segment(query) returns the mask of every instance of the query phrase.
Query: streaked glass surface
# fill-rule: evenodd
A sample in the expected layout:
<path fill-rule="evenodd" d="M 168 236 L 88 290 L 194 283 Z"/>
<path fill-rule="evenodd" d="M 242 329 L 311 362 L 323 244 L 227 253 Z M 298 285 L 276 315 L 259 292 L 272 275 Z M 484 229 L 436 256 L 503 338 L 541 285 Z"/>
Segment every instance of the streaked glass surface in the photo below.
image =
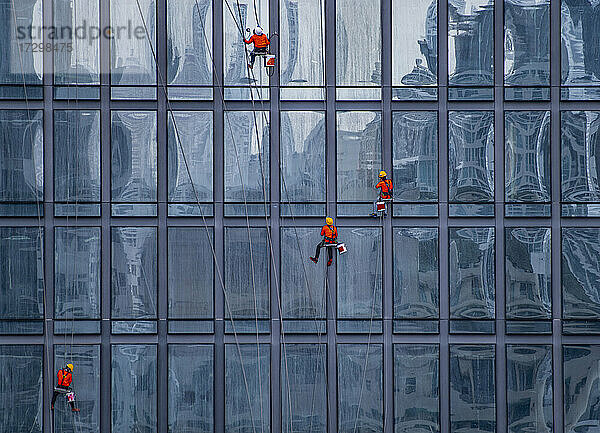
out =
<path fill-rule="evenodd" d="M 392 139 L 393 143 L 393 162 L 394 200 L 405 202 L 429 202 L 436 201 L 438 197 L 438 113 L 431 111 L 399 111 L 393 113 Z"/>
<path fill-rule="evenodd" d="M 392 0 L 392 85 L 397 86 L 425 86 L 437 84 L 438 66 L 438 21 L 437 0 Z"/>
<path fill-rule="evenodd" d="M 157 298 L 157 227 L 112 227 L 111 232 L 111 291 L 112 319 L 149 319 L 156 318 L 157 312 L 156 306 Z"/>
<path fill-rule="evenodd" d="M 6 84 L 23 86 L 23 83 L 41 85 L 43 72 L 43 51 L 35 52 L 28 48 L 28 44 L 34 43 L 38 44 L 43 42 L 43 36 L 41 32 L 42 20 L 42 0 L 3 0 L 0 4 L 0 53 L 2 53 L 2 60 L 0 64 L 0 85 Z M 35 26 L 35 31 L 28 33 L 28 26 Z M 23 88 L 18 90 L 22 92 Z"/>
<path fill-rule="evenodd" d="M 597 403 L 600 398 L 600 385 L 598 365 L 600 361 L 600 345 L 564 345 L 563 350 L 563 372 L 564 400 L 563 411 L 564 417 L 563 432 L 587 432 L 591 433 L 598 424 L 599 415 Z"/>
<path fill-rule="evenodd" d="M 316 245 L 322 240 L 319 227 L 306 228 L 302 227 L 281 227 L 281 303 L 283 318 L 326 318 L 326 296 L 325 279 L 315 274 L 315 270 L 311 267 L 312 263 L 307 261 L 306 257 L 313 255 Z M 321 252 L 326 254 L 326 250 Z M 310 326 L 313 322 L 308 322 Z"/>
<path fill-rule="evenodd" d="M 100 112 L 96 110 L 55 110 L 54 115 L 54 201 L 71 203 L 90 202 L 99 202 L 101 193 L 100 128 Z"/>
<path fill-rule="evenodd" d="M 505 202 L 550 202 L 551 198 L 550 191 L 550 111 L 507 111 L 505 115 Z"/>
<path fill-rule="evenodd" d="M 563 86 L 600 86 L 600 58 L 597 54 L 598 34 L 600 34 L 600 22 L 598 18 L 598 3 L 594 0 L 571 1 L 563 0 L 561 4 L 561 35 L 562 47 L 561 70 L 562 74 L 561 81 Z"/>
<path fill-rule="evenodd" d="M 461 203 L 470 202 L 474 203 L 489 202 L 494 201 L 494 113 L 490 111 L 452 111 L 448 113 L 449 157 L 449 201 Z"/>
<path fill-rule="evenodd" d="M 563 319 L 600 319 L 600 268 L 597 261 L 600 256 L 600 228 L 562 228 L 562 243 L 561 270 L 563 306 Z"/>
<path fill-rule="evenodd" d="M 170 319 L 211 319 L 214 315 L 214 261 L 211 246 L 214 236 L 214 231 L 212 227 L 207 230 L 203 227 L 168 227 L 168 313 Z"/>
<path fill-rule="evenodd" d="M 169 198 L 169 202 L 184 202 L 188 203 L 205 202 L 212 202 L 213 196 L 213 111 L 178 111 L 173 113 L 175 124 L 171 115 L 167 115 L 169 119 L 168 140 Z"/>
<path fill-rule="evenodd" d="M 152 111 L 112 111 L 111 116 L 111 193 L 113 202 L 151 202 L 157 200 L 157 113 Z"/>
<path fill-rule="evenodd" d="M 495 231 L 493 227 L 480 227 L 476 228 L 449 228 L 449 235 L 450 308 L 450 317 L 456 319 L 493 319 L 495 315 Z"/>
<path fill-rule="evenodd" d="M 100 319 L 101 289 L 101 227 L 56 227 L 54 235 L 54 252 L 55 256 L 54 265 L 54 319 Z"/>
<path fill-rule="evenodd" d="M 280 82 L 282 86 L 299 86 L 304 87 L 324 85 L 324 58 L 325 31 L 324 0 L 280 0 L 280 65 Z"/>
<path fill-rule="evenodd" d="M 324 112 L 302 111 L 281 111 L 280 124 L 281 135 L 280 142 L 281 182 L 281 202 L 325 202 L 326 184 L 323 180 L 326 176 L 326 129 Z"/>
<path fill-rule="evenodd" d="M 394 432 L 440 433 L 440 382 L 439 371 L 440 367 L 439 354 L 439 346 L 432 344 L 394 344 Z"/>
<path fill-rule="evenodd" d="M 381 86 L 381 27 L 380 0 L 337 0 L 336 5 L 336 86 Z"/>
<path fill-rule="evenodd" d="M 111 60 L 111 85 L 141 86 L 151 86 L 156 84 L 156 74 L 155 57 L 157 52 L 156 5 L 155 0 L 138 0 L 134 2 L 128 1 L 110 0 L 110 24 L 113 30 L 113 36 L 110 40 Z"/>
<path fill-rule="evenodd" d="M 225 157 L 224 185 L 226 202 L 245 202 L 244 198 L 250 202 L 261 202 L 270 200 L 270 142 L 269 138 L 270 128 L 268 123 L 269 113 L 261 111 L 227 111 L 224 115 L 224 127 L 225 141 L 224 145 Z"/>
<path fill-rule="evenodd" d="M 2 269 L 0 276 L 0 320 L 25 319 L 43 319 L 44 309 L 44 232 L 43 228 L 33 227 L 0 227 L 0 269 Z"/>
<path fill-rule="evenodd" d="M 169 85 L 192 85 L 196 86 L 211 85 L 213 80 L 213 66 L 211 58 L 213 54 L 212 41 L 213 28 L 212 23 L 212 0 L 167 0 L 167 81 Z"/>
<path fill-rule="evenodd" d="M 350 319 L 359 318 L 364 319 L 381 318 L 382 312 L 382 228 L 372 227 L 353 228 L 345 227 L 342 229 L 338 227 L 338 242 L 345 242 L 352 251 L 341 257 L 335 253 L 334 259 L 337 263 L 337 311 L 338 319 Z M 321 252 L 326 255 L 326 250 Z"/>
<path fill-rule="evenodd" d="M 519 433 L 529 431 L 533 431 L 541 433 L 551 433 L 553 429 L 553 381 L 552 346 L 548 345 L 507 345 L 507 363 L 506 368 L 507 382 L 508 420 L 508 433 Z"/>
<path fill-rule="evenodd" d="M 0 379 L 0 408 L 0 424 L 6 432 L 42 433 L 43 359 L 43 345 L 0 345 L 0 369 L 4 372 L 10 372 L 10 374 L 1 374 Z"/>
<path fill-rule="evenodd" d="M 98 30 L 100 18 L 100 0 L 53 0 L 53 10 L 54 26 L 58 29 L 52 43 L 59 45 L 54 53 L 54 84 L 59 85 L 98 85 L 100 81 L 100 31 Z M 78 28 L 85 29 L 86 34 L 82 35 L 82 30 L 74 31 Z M 78 96 L 78 90 L 73 90 L 73 96 Z M 71 50 L 67 44 L 71 44 Z"/>
<path fill-rule="evenodd" d="M 69 363 L 73 363 L 76 368 L 73 372 L 73 389 L 76 395 L 76 405 L 81 411 L 78 416 L 74 418 L 69 405 L 64 395 L 58 395 L 54 413 L 54 432 L 59 433 L 100 433 L 100 345 L 68 345 L 55 345 L 54 350 L 54 369 L 55 373 Z M 53 375 L 53 385 L 57 383 L 56 373 Z"/>
<path fill-rule="evenodd" d="M 155 432 L 157 428 L 157 346 L 153 344 L 116 344 L 111 346 L 111 433 L 118 433 L 132 431 Z"/>
<path fill-rule="evenodd" d="M 550 86 L 550 0 L 504 0 L 504 86 Z"/>
<path fill-rule="evenodd" d="M 494 0 L 448 0 L 448 69 L 449 73 L 448 84 L 454 86 L 492 86 L 494 82 L 493 72 L 494 58 Z"/>
<path fill-rule="evenodd" d="M 552 314 L 551 273 L 551 228 L 535 228 L 505 228 L 505 277 L 506 299 L 506 315 L 508 319 L 550 319 Z"/>
<path fill-rule="evenodd" d="M 491 345 L 464 345 L 450 344 L 450 432 L 472 431 L 483 432 L 496 432 L 496 405 L 495 364 L 495 347 Z"/>
<path fill-rule="evenodd" d="M 600 111 L 561 111 L 561 201 L 566 202 L 600 202 L 600 182 L 598 176 L 600 164 Z"/>
<path fill-rule="evenodd" d="M 270 394 L 270 344 L 225 344 L 225 432 L 243 431 L 252 432 L 270 432 L 271 401 Z"/>
<path fill-rule="evenodd" d="M 168 433 L 189 432 L 208 433 L 214 431 L 214 408 L 213 345 L 198 345 L 168 344 L 168 355 L 169 374 L 168 383 Z"/>
<path fill-rule="evenodd" d="M 224 279 L 226 295 L 225 313 L 226 317 L 245 319 L 270 318 L 269 278 L 270 260 L 269 247 L 266 229 L 255 227 L 249 229 L 240 227 L 226 227 L 225 232 L 225 252 Z"/>
<path fill-rule="evenodd" d="M 337 431 L 341 433 L 366 432 L 383 432 L 383 350 L 382 344 L 337 344 L 337 368 L 338 426 Z"/>
<path fill-rule="evenodd" d="M 439 317 L 439 260 L 438 256 L 439 244 L 438 228 L 394 228 L 394 257 L 393 265 L 394 285 L 394 318 L 411 319 L 434 319 Z"/>
<path fill-rule="evenodd" d="M 326 344 L 283 344 L 281 358 L 281 388 L 282 432 L 287 433 L 298 432 L 327 433 L 327 402 L 328 394 L 326 368 Z"/>
<path fill-rule="evenodd" d="M 356 201 L 371 201 L 375 199 L 377 194 L 374 188 L 378 180 L 378 174 L 382 167 L 382 123 L 381 112 L 365 111 L 349 111 L 347 112 L 338 112 L 336 124 L 337 136 L 337 200 L 349 202 Z"/>

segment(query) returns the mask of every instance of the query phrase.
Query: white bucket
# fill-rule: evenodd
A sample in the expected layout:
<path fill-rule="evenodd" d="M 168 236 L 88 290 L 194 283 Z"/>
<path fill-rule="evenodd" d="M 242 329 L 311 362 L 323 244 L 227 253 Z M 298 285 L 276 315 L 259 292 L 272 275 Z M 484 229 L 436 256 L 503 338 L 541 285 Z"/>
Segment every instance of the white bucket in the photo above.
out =
<path fill-rule="evenodd" d="M 67 401 L 70 403 L 71 402 L 75 402 L 75 394 L 72 392 L 70 392 L 66 394 Z"/>
<path fill-rule="evenodd" d="M 347 252 L 348 251 L 345 245 L 345 243 L 341 243 L 337 245 L 337 249 L 339 253 L 339 254 L 343 254 Z"/>

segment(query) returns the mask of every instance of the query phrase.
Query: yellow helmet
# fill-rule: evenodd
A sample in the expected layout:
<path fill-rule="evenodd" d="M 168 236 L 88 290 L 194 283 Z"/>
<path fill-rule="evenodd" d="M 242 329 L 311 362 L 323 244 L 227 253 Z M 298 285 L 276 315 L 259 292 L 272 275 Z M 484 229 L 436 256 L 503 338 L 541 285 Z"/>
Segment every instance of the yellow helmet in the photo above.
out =
<path fill-rule="evenodd" d="M 387 177 L 387 173 L 384 171 L 380 171 L 379 173 L 379 177 L 381 178 L 383 177 Z"/>
<path fill-rule="evenodd" d="M 326 224 L 329 225 L 333 225 L 334 222 L 333 218 L 330 217 L 326 217 Z"/>
<path fill-rule="evenodd" d="M 67 366 L 71 371 L 72 372 L 74 368 L 73 364 L 67 364 Z"/>

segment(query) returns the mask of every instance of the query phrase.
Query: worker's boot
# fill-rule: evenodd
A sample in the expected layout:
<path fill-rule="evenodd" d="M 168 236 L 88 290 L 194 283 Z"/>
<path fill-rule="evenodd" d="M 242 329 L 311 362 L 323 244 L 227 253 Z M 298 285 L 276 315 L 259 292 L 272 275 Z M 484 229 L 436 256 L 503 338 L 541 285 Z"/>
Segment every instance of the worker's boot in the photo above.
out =
<path fill-rule="evenodd" d="M 331 266 L 332 264 L 332 259 L 329 259 L 327 263 L 327 266 Z"/>
<path fill-rule="evenodd" d="M 317 262 L 318 264 L 318 259 L 314 257 L 310 257 L 310 260 L 316 264 Z"/>
<path fill-rule="evenodd" d="M 52 403 L 51 407 L 51 410 L 54 410 L 54 405 Z"/>
<path fill-rule="evenodd" d="M 80 409 L 78 408 L 72 408 L 72 412 L 80 412 Z"/>

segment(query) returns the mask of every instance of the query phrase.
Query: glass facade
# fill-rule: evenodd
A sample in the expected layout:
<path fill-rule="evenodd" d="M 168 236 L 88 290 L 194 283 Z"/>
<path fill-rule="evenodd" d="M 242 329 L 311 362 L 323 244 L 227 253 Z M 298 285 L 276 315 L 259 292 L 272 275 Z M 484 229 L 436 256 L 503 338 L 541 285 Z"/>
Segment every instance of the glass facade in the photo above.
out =
<path fill-rule="evenodd" d="M 598 433 L 600 419 L 600 2 L 593 0 L 0 0 L 0 235 L 0 431 L 20 433 L 426 433 Z M 334 252 L 330 267 L 324 250 L 317 265 L 311 262 L 326 215 L 334 218 L 347 253 Z M 62 394 L 50 411 L 57 370 L 70 361 L 75 365 L 73 384 L 80 413 L 73 417 Z M 248 68 L 253 45 L 244 43 L 259 26 L 268 35 L 276 66 L 268 70 L 262 55 Z M 395 184 L 385 218 L 371 218 L 381 169 Z"/>

